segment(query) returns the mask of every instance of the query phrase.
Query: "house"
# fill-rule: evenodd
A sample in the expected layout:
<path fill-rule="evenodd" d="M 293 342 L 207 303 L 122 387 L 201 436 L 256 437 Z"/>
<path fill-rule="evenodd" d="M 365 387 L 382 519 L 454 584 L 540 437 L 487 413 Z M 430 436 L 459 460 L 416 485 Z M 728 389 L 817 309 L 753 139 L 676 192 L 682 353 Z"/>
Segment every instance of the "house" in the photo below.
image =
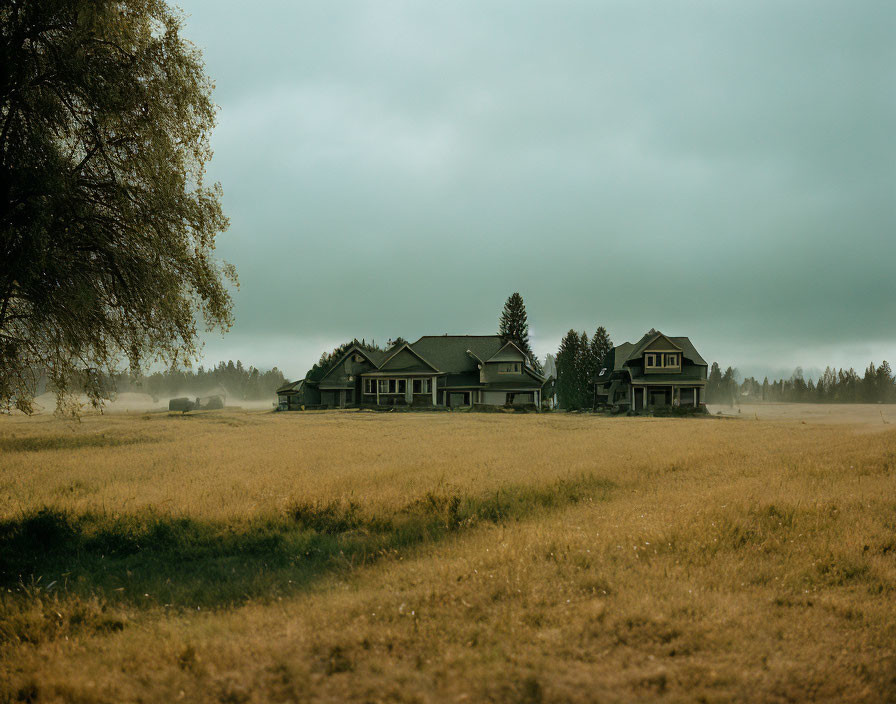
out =
<path fill-rule="evenodd" d="M 639 411 L 665 406 L 698 406 L 705 403 L 705 390 L 707 375 L 707 364 L 687 337 L 670 337 L 652 329 L 634 344 L 627 342 L 612 349 L 601 362 L 595 382 L 595 405 Z"/>
<path fill-rule="evenodd" d="M 316 383 L 307 379 L 303 379 L 295 382 L 288 382 L 277 389 L 278 404 L 277 410 L 299 410 L 307 406 L 315 406 L 320 405 L 320 394 Z"/>
<path fill-rule="evenodd" d="M 453 408 L 477 405 L 493 405 L 540 406 L 544 378 L 531 367 L 527 355 L 511 342 L 506 342 L 499 336 L 444 335 L 422 337 L 414 343 L 403 343 L 385 351 L 372 351 L 357 345 L 348 348 L 318 381 L 316 390 L 320 395 L 320 404 L 332 407 L 376 406 L 391 405 L 426 407 L 436 406 Z M 282 396 L 286 398 L 286 409 L 297 407 L 290 404 L 289 392 L 284 385 Z"/>

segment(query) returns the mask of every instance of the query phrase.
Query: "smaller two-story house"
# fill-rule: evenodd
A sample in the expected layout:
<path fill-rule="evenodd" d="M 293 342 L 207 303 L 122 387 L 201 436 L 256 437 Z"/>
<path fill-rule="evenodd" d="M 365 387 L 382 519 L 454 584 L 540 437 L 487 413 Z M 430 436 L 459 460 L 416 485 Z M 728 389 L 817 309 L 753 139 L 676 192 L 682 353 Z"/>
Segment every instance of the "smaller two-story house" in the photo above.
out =
<path fill-rule="evenodd" d="M 612 349 L 601 363 L 595 382 L 595 405 L 639 412 L 665 406 L 698 406 L 705 403 L 705 390 L 707 375 L 707 364 L 687 337 L 669 337 L 653 329 L 634 344 L 627 342 Z"/>

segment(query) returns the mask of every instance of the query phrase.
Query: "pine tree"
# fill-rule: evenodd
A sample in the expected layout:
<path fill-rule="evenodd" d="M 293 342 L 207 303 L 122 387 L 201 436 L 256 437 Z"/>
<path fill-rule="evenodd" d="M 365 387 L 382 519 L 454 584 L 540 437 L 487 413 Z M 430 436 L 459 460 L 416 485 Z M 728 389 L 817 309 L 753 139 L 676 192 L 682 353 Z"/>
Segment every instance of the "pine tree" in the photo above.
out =
<path fill-rule="evenodd" d="M 579 337 L 579 353 L 577 361 L 576 377 L 577 385 L 578 404 L 579 408 L 593 407 L 593 380 L 596 374 L 595 368 L 597 363 L 594 359 L 591 345 L 586 332 L 582 331 Z"/>
<path fill-rule="evenodd" d="M 576 330 L 570 330 L 562 340 L 556 357 L 557 375 L 557 394 L 560 407 L 569 410 L 579 408 L 577 369 L 580 357 L 580 338 Z"/>
<path fill-rule="evenodd" d="M 730 406 L 734 405 L 738 387 L 736 380 L 736 372 L 730 365 L 725 371 L 722 377 L 721 386 L 722 397 Z"/>
<path fill-rule="evenodd" d="M 605 327 L 599 325 L 591 341 L 592 353 L 595 359 L 595 364 L 600 365 L 612 349 L 613 345 L 612 341 Z"/>
<path fill-rule="evenodd" d="M 506 301 L 499 322 L 499 336 L 506 342 L 511 342 L 527 355 L 531 367 L 540 373 L 541 367 L 530 346 L 526 308 L 522 297 L 518 292 L 514 292 Z"/>
<path fill-rule="evenodd" d="M 706 388 L 706 395 L 708 403 L 717 403 L 721 402 L 722 386 L 722 372 L 717 362 L 713 362 L 711 366 Z"/>
<path fill-rule="evenodd" d="M 877 372 L 873 361 L 866 370 L 864 376 L 861 381 L 861 390 L 860 395 L 862 400 L 869 403 L 874 403 L 877 399 Z"/>
<path fill-rule="evenodd" d="M 892 371 L 888 362 L 884 360 L 876 371 L 877 402 L 888 403 L 894 401 L 894 381 Z"/>

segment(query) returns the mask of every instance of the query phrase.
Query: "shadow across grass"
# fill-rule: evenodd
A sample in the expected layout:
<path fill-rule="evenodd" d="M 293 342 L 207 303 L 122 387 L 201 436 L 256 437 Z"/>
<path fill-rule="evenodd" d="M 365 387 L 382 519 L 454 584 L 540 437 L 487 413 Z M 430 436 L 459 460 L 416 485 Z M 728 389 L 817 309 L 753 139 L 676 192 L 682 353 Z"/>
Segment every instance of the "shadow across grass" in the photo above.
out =
<path fill-rule="evenodd" d="M 58 434 L 60 435 L 44 435 L 24 437 L 12 437 L 0 438 L 0 452 L 36 452 L 58 450 L 72 450 L 86 448 L 124 446 L 154 441 L 148 438 L 120 436 L 102 434 L 80 435 Z"/>
<path fill-rule="evenodd" d="M 110 605 L 204 609 L 226 607 L 252 600 L 270 600 L 308 587 L 323 574 L 360 567 L 481 525 L 520 521 L 536 514 L 581 502 L 607 499 L 613 483 L 590 475 L 537 487 L 513 484 L 493 494 L 470 496 L 448 493 L 428 493 L 391 512 L 375 511 L 353 502 L 293 502 L 283 514 L 256 518 L 233 525 L 150 513 L 117 517 L 89 513 L 75 515 L 47 508 L 0 524 L 0 587 L 9 594 L 39 585 L 43 595 L 64 594 L 82 599 L 100 598 Z"/>

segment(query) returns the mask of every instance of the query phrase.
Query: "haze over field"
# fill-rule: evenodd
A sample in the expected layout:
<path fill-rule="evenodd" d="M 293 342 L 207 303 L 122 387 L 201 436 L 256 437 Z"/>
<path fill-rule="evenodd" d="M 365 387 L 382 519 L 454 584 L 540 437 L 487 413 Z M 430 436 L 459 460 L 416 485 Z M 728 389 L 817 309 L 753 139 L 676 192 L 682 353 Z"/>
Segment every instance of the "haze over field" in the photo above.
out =
<path fill-rule="evenodd" d="M 492 333 L 505 296 L 518 289 L 527 302 L 535 352 L 554 352 L 564 331 L 605 325 L 616 341 L 635 340 L 651 327 L 692 338 L 707 359 L 738 366 L 745 375 L 789 376 L 793 368 L 856 367 L 893 356 L 892 300 L 896 221 L 896 101 L 895 4 L 886 1 L 693 3 L 565 2 L 544 4 L 363 2 L 341 5 L 305 3 L 225 3 L 184 0 L 187 36 L 202 48 L 221 108 L 210 175 L 221 181 L 232 230 L 220 237 L 218 252 L 239 269 L 242 287 L 236 301 L 236 324 L 228 337 L 208 337 L 207 360 L 241 358 L 300 377 L 321 353 L 346 339 L 450 333 Z"/>

